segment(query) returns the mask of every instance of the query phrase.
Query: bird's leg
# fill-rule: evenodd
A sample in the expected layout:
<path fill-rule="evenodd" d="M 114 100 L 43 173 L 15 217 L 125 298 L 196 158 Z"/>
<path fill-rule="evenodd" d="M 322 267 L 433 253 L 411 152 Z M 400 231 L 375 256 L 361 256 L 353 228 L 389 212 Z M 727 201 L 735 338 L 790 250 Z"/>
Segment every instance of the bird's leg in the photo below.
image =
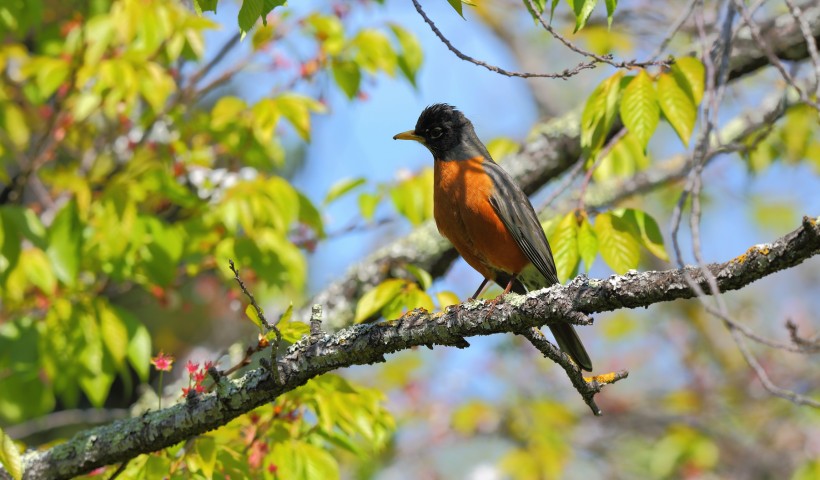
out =
<path fill-rule="evenodd" d="M 511 277 L 502 294 L 498 295 L 495 299 L 492 300 L 490 309 L 485 316 L 485 318 L 491 315 L 496 305 L 501 299 L 502 297 L 510 292 L 513 286 L 515 279 L 516 281 L 517 274 L 511 275 Z"/>
<path fill-rule="evenodd" d="M 489 278 L 484 278 L 482 282 L 479 286 L 475 293 L 470 297 L 469 296 L 468 301 L 473 300 L 475 300 L 481 293 L 482 292 L 489 281 Z"/>

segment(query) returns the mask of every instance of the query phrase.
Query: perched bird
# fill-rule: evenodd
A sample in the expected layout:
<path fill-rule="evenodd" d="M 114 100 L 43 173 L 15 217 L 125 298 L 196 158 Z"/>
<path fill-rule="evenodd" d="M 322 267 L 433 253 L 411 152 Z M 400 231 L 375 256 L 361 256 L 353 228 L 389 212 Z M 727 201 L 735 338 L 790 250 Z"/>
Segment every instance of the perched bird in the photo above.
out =
<path fill-rule="evenodd" d="M 458 110 L 449 104 L 435 104 L 424 109 L 417 121 L 415 129 L 395 135 L 394 139 L 417 141 L 429 149 L 434 158 L 434 216 L 439 232 L 451 242 L 467 263 L 484 276 L 484 280 L 472 298 L 478 295 L 490 279 L 505 288 L 504 294 L 511 292 L 522 293 L 559 283 L 552 253 L 543 229 L 527 196 L 506 171 L 493 161 L 484 144 L 479 140 L 470 121 Z M 591 361 L 572 324 L 549 325 L 560 348 L 565 352 L 584 370 L 592 371 Z"/>

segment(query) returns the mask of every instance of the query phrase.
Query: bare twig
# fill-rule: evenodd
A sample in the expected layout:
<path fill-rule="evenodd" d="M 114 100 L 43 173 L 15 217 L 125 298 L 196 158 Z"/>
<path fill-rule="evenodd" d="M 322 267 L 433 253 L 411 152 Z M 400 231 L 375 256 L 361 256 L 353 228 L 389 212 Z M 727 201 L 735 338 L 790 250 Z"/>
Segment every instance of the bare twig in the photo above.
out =
<path fill-rule="evenodd" d="M 596 416 L 601 416 L 602 412 L 594 400 L 594 396 L 606 385 L 614 383 L 627 377 L 629 372 L 625 370 L 584 378 L 581 371 L 564 352 L 547 340 L 539 329 L 535 327 L 518 332 L 524 337 L 547 358 L 553 361 L 563 368 L 575 388 L 581 395 L 585 402 Z"/>
<path fill-rule="evenodd" d="M 662 61 L 653 60 L 645 61 L 632 60 L 628 61 L 614 61 L 612 55 L 599 55 L 581 48 L 576 45 L 560 34 L 547 23 L 543 18 L 543 11 L 536 17 L 543 28 L 552 36 L 571 50 L 585 57 L 594 59 L 597 62 L 607 64 L 616 68 L 629 69 L 638 67 L 657 66 L 668 66 L 671 62 L 666 60 Z M 537 12 L 536 6 L 532 0 L 526 0 L 533 12 Z"/>
<path fill-rule="evenodd" d="M 439 39 L 446 45 L 448 49 L 461 59 L 482 67 L 499 74 L 512 77 L 529 78 L 537 77 L 566 79 L 575 75 L 586 69 L 593 69 L 599 61 L 585 62 L 580 63 L 575 67 L 571 69 L 566 69 L 560 73 L 537 73 L 510 71 L 471 57 L 463 53 L 454 46 L 441 32 L 435 24 L 426 14 L 417 0 L 412 0 L 417 11 Z"/>

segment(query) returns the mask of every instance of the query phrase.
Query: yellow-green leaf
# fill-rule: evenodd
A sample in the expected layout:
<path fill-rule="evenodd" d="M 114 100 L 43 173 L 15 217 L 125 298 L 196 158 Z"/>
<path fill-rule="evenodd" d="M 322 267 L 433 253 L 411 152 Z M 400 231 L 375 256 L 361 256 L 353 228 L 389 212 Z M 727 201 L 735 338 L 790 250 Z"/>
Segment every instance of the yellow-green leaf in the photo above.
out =
<path fill-rule="evenodd" d="M 689 140 L 692 134 L 696 120 L 697 114 L 697 108 L 693 100 L 670 73 L 664 73 L 659 76 L 657 83 L 658 93 L 658 100 L 662 111 L 666 119 L 672 126 L 685 145 L 688 146 Z"/>
<path fill-rule="evenodd" d="M 353 99 L 359 91 L 361 79 L 361 74 L 359 66 L 355 62 L 348 60 L 334 60 L 331 65 L 334 80 L 346 95 L 349 99 Z"/>
<path fill-rule="evenodd" d="M 249 304 L 246 308 L 245 311 L 246 316 L 259 328 L 260 332 L 264 332 L 264 328 L 261 319 L 258 314 L 254 306 Z"/>
<path fill-rule="evenodd" d="M 579 255 L 577 234 L 578 232 L 578 223 L 574 212 L 570 212 L 561 219 L 549 239 L 553 251 L 558 278 L 562 283 L 572 276 L 577 270 L 580 257 Z"/>
<path fill-rule="evenodd" d="M 412 85 L 416 85 L 415 81 L 417 72 L 423 61 L 423 53 L 420 42 L 414 35 L 397 24 L 391 22 L 390 27 L 398 42 L 401 49 L 397 58 L 399 68 Z"/>
<path fill-rule="evenodd" d="M 597 237 L 585 214 L 584 217 L 578 229 L 577 235 L 578 249 L 580 257 L 583 260 L 587 273 L 590 269 L 598 252 L 598 242 Z"/>
<path fill-rule="evenodd" d="M 365 219 L 369 221 L 373 219 L 374 214 L 380 198 L 379 196 L 371 193 L 363 193 L 358 196 L 358 201 L 360 213 Z"/>
<path fill-rule="evenodd" d="M 460 303 L 460 299 L 454 292 L 448 291 L 442 291 L 435 294 L 438 302 L 441 309 L 444 309 L 449 306 L 456 305 Z"/>
<path fill-rule="evenodd" d="M 595 220 L 594 230 L 598 240 L 599 250 L 604 261 L 617 273 L 622 274 L 631 269 L 637 268 L 640 255 L 640 244 L 632 233 L 628 224 L 622 219 L 609 213 L 604 213 L 597 216 Z"/>
<path fill-rule="evenodd" d="M 622 219 L 632 228 L 635 235 L 641 244 L 654 255 L 662 260 L 667 261 L 669 260 L 668 254 L 665 249 L 663 238 L 657 223 L 650 215 L 642 211 L 633 209 L 626 209 L 618 216 Z"/>
<path fill-rule="evenodd" d="M 2 465 L 14 480 L 21 480 L 23 476 L 23 467 L 20 453 L 17 447 L 9 436 L 0 428 L 0 465 Z"/>
<path fill-rule="evenodd" d="M 676 59 L 671 69 L 671 73 L 675 76 L 678 82 L 691 97 L 695 105 L 699 105 L 703 98 L 705 87 L 705 69 L 701 61 L 694 57 L 682 57 Z"/>
<path fill-rule="evenodd" d="M 366 179 L 359 177 L 357 178 L 345 178 L 338 181 L 331 186 L 323 202 L 326 205 L 341 197 L 366 183 Z"/>
<path fill-rule="evenodd" d="M 620 105 L 620 116 L 625 126 L 637 139 L 641 145 L 645 149 L 659 122 L 660 116 L 660 110 L 654 85 L 652 80 L 645 70 L 641 70 L 638 75 L 632 79 L 624 90 Z"/>
<path fill-rule="evenodd" d="M 486 145 L 487 149 L 491 156 L 496 162 L 500 162 L 505 157 L 517 153 L 521 148 L 519 144 L 510 138 L 504 137 L 498 137 L 489 141 Z"/>
<path fill-rule="evenodd" d="M 581 146 L 587 151 L 593 153 L 602 146 L 604 140 L 612 127 L 615 117 L 618 111 L 618 101 L 620 97 L 622 82 L 623 72 L 619 71 L 609 78 L 603 81 L 593 92 L 587 100 L 581 119 Z"/>
<path fill-rule="evenodd" d="M 387 303 L 395 298 L 407 284 L 407 280 L 397 279 L 390 279 L 383 282 L 364 294 L 357 304 L 354 319 L 354 323 L 359 323 L 371 317 L 381 310 Z"/>

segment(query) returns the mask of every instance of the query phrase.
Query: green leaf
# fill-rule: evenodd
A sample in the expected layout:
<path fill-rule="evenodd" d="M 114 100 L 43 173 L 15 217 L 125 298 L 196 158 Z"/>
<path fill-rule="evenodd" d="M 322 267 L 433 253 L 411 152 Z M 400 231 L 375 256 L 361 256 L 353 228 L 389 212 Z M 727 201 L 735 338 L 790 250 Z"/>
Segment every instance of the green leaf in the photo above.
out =
<path fill-rule="evenodd" d="M 463 18 L 464 18 L 463 14 L 463 10 L 462 1 L 460 0 L 447 0 L 448 2 L 455 11 Z"/>
<path fill-rule="evenodd" d="M 358 187 L 366 183 L 366 179 L 362 177 L 358 177 L 356 178 L 345 178 L 338 181 L 331 186 L 323 202 L 326 205 L 352 191 Z"/>
<path fill-rule="evenodd" d="M 375 194 L 369 193 L 363 193 L 358 196 L 358 201 L 360 213 L 362 217 L 369 221 L 372 220 L 379 202 L 380 196 Z"/>
<path fill-rule="evenodd" d="M 680 85 L 672 74 L 668 73 L 662 73 L 657 80 L 658 96 L 658 100 L 662 111 L 666 119 L 672 126 L 684 144 L 688 146 L 689 140 L 692 134 L 696 120 L 697 112 L 697 108 L 693 100 L 690 96 Z"/>
<path fill-rule="evenodd" d="M 264 4 L 263 0 L 243 0 L 238 15 L 238 23 L 242 34 L 242 38 L 250 31 L 260 17 L 261 15 Z"/>
<path fill-rule="evenodd" d="M 558 277 L 562 283 L 572 276 L 577 269 L 579 260 L 579 254 L 577 237 L 578 229 L 578 223 L 574 212 L 570 212 L 558 223 L 549 240 L 550 245 L 552 246 Z"/>
<path fill-rule="evenodd" d="M 670 70 L 678 83 L 689 95 L 695 105 L 699 105 L 703 98 L 705 87 L 705 69 L 702 63 L 696 57 L 682 57 L 676 59 Z"/>
<path fill-rule="evenodd" d="M 224 96 L 219 99 L 211 110 L 210 121 L 210 128 L 217 131 L 223 130 L 235 123 L 241 115 L 247 108 L 247 103 L 242 99 L 232 96 Z"/>
<path fill-rule="evenodd" d="M 448 291 L 442 291 L 435 294 L 440 308 L 445 309 L 446 307 L 459 304 L 461 302 L 458 296 L 454 292 Z"/>
<path fill-rule="evenodd" d="M 322 113 L 326 111 L 325 107 L 320 103 L 312 98 L 296 94 L 284 94 L 279 96 L 275 99 L 277 107 L 282 114 L 293 126 L 298 134 L 306 141 L 310 139 L 310 112 Z"/>
<path fill-rule="evenodd" d="M 194 446 L 195 451 L 199 458 L 198 466 L 200 470 L 206 478 L 211 479 L 213 476 L 214 470 L 216 463 L 216 443 L 213 437 L 209 436 L 201 436 L 196 439 Z"/>
<path fill-rule="evenodd" d="M 23 476 L 23 470 L 22 459 L 19 451 L 11 438 L 0 428 L 0 465 L 2 465 L 14 480 L 21 480 Z"/>
<path fill-rule="evenodd" d="M 355 98 L 359 91 L 361 79 L 361 74 L 359 66 L 355 62 L 347 60 L 334 60 L 331 65 L 333 77 L 336 82 L 349 99 Z"/>
<path fill-rule="evenodd" d="M 321 214 L 309 198 L 300 192 L 297 191 L 299 199 L 299 220 L 311 228 L 312 228 L 319 238 L 325 238 L 324 225 Z"/>
<path fill-rule="evenodd" d="M 632 133 L 629 132 L 615 143 L 608 153 L 599 163 L 593 174 L 593 178 L 597 181 L 602 181 L 617 177 L 625 178 L 633 176 L 636 172 L 645 169 L 649 164 L 644 148 Z"/>
<path fill-rule="evenodd" d="M 126 310 L 114 307 L 118 315 L 123 321 L 128 331 L 129 342 L 127 352 L 127 357 L 132 367 L 136 372 L 141 381 L 147 381 L 150 371 L 150 360 L 152 352 L 152 343 L 150 334 L 145 326 Z"/>
<path fill-rule="evenodd" d="M 486 147 L 492 158 L 497 162 L 501 161 L 505 157 L 517 153 L 521 148 L 518 142 L 506 137 L 498 137 L 489 141 L 486 145 Z"/>
<path fill-rule="evenodd" d="M 20 264 L 24 271 L 27 281 L 36 286 L 47 295 L 52 295 L 56 286 L 57 280 L 50 263 L 46 255 L 42 250 L 35 248 L 30 248 L 22 251 L 20 259 Z"/>
<path fill-rule="evenodd" d="M 211 11 L 215 13 L 217 12 L 217 4 L 218 0 L 195 0 L 195 6 L 198 14 Z"/>
<path fill-rule="evenodd" d="M 610 78 L 603 81 L 592 93 L 586 103 L 581 119 L 581 147 L 591 155 L 600 148 L 612 127 L 618 111 L 618 103 L 622 86 L 623 72 L 618 71 Z"/>
<path fill-rule="evenodd" d="M 350 43 L 357 48 L 355 60 L 361 68 L 374 75 L 382 70 L 392 77 L 395 73 L 395 69 L 398 64 L 398 58 L 388 37 L 380 31 L 375 29 L 363 29 L 357 33 Z"/>
<path fill-rule="evenodd" d="M 414 86 L 416 86 L 416 75 L 423 61 L 423 51 L 417 37 L 397 24 L 391 22 L 390 28 L 398 41 L 402 51 L 398 54 L 398 65 L 403 74 L 410 82 Z"/>
<path fill-rule="evenodd" d="M 30 130 L 22 110 L 16 104 L 9 102 L 0 102 L 0 128 L 8 138 L 16 147 L 21 148 L 25 147 L 28 143 L 30 136 Z"/>
<path fill-rule="evenodd" d="M 617 6 L 618 0 L 607 0 L 605 1 L 607 12 L 607 20 L 608 28 L 611 28 L 614 13 Z"/>
<path fill-rule="evenodd" d="M 640 255 L 640 244 L 631 231 L 629 225 L 622 219 L 609 213 L 603 213 L 596 217 L 594 228 L 598 241 L 600 253 L 604 261 L 618 274 L 622 274 L 631 269 L 637 268 Z"/>
<path fill-rule="evenodd" d="M 431 296 L 424 291 L 418 288 L 417 284 L 411 284 L 405 291 L 403 296 L 404 298 L 404 306 L 407 310 L 411 310 L 419 308 L 422 308 L 429 312 L 434 310 L 434 304 Z M 386 317 L 390 319 L 394 317 Z"/>
<path fill-rule="evenodd" d="M 305 335 L 310 334 L 310 326 L 305 323 L 297 321 L 288 321 L 278 325 L 279 330 L 283 340 L 289 343 L 296 343 Z M 272 329 L 266 336 L 270 339 L 275 336 Z"/>
<path fill-rule="evenodd" d="M 169 477 L 169 473 L 171 469 L 171 459 L 165 456 L 166 455 L 162 452 L 149 454 L 144 467 L 142 478 L 149 479 L 163 479 Z"/>
<path fill-rule="evenodd" d="M 425 270 L 421 268 L 411 264 L 407 264 L 406 268 L 418 281 L 423 291 L 429 289 L 432 283 L 432 276 Z"/>
<path fill-rule="evenodd" d="M 272 449 L 269 460 L 277 465 L 278 469 L 277 477 L 283 479 L 335 479 L 340 477 L 338 463 L 327 450 L 298 440 L 276 443 Z"/>
<path fill-rule="evenodd" d="M 550 13 L 550 25 L 552 21 L 554 16 L 554 12 L 560 0 L 552 0 L 551 4 Z"/>
<path fill-rule="evenodd" d="M 390 279 L 383 282 L 367 292 L 361 297 L 357 304 L 354 319 L 354 323 L 359 323 L 370 318 L 382 309 L 385 305 L 396 297 L 402 290 L 407 285 L 407 281 L 400 279 Z"/>
<path fill-rule="evenodd" d="M 49 244 L 46 252 L 53 265 L 57 277 L 64 283 L 70 286 L 74 284 L 78 274 L 81 256 L 82 236 L 82 227 L 76 201 L 72 199 L 64 205 L 62 209 L 57 213 L 52 224 L 49 229 L 48 240 Z"/>
<path fill-rule="evenodd" d="M 248 304 L 245 310 L 246 316 L 259 328 L 260 332 L 264 332 L 265 327 L 263 326 L 262 321 L 256 309 L 252 304 Z"/>
<path fill-rule="evenodd" d="M 293 311 L 293 304 L 294 303 L 290 302 L 288 308 L 282 313 L 277 321 L 277 324 L 290 322 L 292 317 Z"/>
<path fill-rule="evenodd" d="M 583 28 L 597 3 L 597 0 L 566 0 L 574 12 L 576 17 L 576 23 L 574 32 L 577 32 Z"/>
<path fill-rule="evenodd" d="M 598 252 L 598 240 L 592 226 L 589 222 L 589 218 L 585 215 L 578 229 L 577 237 L 579 254 L 584 263 L 587 273 L 590 269 Z"/>
<path fill-rule="evenodd" d="M 264 0 L 263 9 L 262 7 L 261 17 L 264 25 L 267 26 L 267 17 L 270 12 L 277 7 L 285 4 L 287 0 Z"/>
<path fill-rule="evenodd" d="M 100 300 L 96 304 L 97 315 L 100 327 L 100 333 L 104 346 L 111 357 L 114 361 L 117 368 L 121 368 L 125 360 L 128 350 L 129 343 L 128 328 L 115 310 L 111 309 L 107 302 Z"/>
<path fill-rule="evenodd" d="M 620 116 L 625 126 L 639 141 L 641 146 L 645 149 L 659 122 L 660 116 L 660 110 L 655 89 L 652 80 L 645 70 L 641 70 L 637 76 L 632 79 L 624 90 L 620 105 Z"/>
<path fill-rule="evenodd" d="M 625 209 L 619 216 L 632 228 L 635 235 L 642 245 L 654 255 L 664 261 L 669 261 L 669 256 L 665 249 L 663 238 L 658 225 L 654 218 L 645 212 L 633 209 Z"/>

